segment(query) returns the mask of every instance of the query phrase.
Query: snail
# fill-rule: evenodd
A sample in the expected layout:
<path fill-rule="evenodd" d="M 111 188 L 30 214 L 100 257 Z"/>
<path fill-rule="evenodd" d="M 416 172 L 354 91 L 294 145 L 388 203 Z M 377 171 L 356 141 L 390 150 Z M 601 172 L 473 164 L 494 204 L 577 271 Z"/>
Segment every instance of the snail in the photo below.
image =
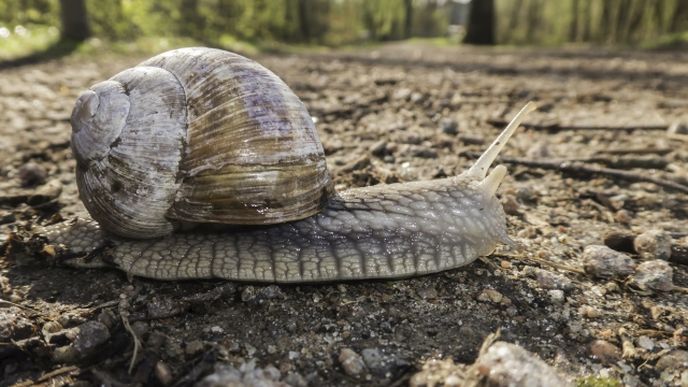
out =
<path fill-rule="evenodd" d="M 533 104 L 527 104 L 470 169 L 457 176 L 436 180 L 389 184 L 335 192 L 314 123 L 302 102 L 277 75 L 250 59 L 222 50 L 206 48 L 184 48 L 163 53 L 91 87 L 78 97 L 72 115 L 72 149 L 77 162 L 76 172 L 79 195 L 92 219 L 80 218 L 47 227 L 41 232 L 52 252 L 60 255 L 67 264 L 79 267 L 116 267 L 132 275 L 165 280 L 207 278 L 260 282 L 315 282 L 415 276 L 460 267 L 490 253 L 501 243 L 512 244 L 507 234 L 505 214 L 495 194 L 507 171 L 503 165 L 496 166 L 488 175 L 488 169 Z"/>

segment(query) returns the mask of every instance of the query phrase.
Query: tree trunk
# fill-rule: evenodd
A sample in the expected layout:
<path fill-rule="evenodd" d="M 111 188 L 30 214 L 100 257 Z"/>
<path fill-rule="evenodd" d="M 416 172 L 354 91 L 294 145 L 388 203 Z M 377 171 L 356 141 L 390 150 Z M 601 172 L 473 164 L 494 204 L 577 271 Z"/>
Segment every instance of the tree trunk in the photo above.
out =
<path fill-rule="evenodd" d="M 579 32 L 579 0 L 573 0 L 572 5 L 572 19 L 570 23 L 569 36 L 569 41 L 574 42 L 578 40 Z"/>
<path fill-rule="evenodd" d="M 508 39 L 510 43 L 514 42 L 514 35 L 521 21 L 520 19 L 521 15 L 521 11 L 523 7 L 523 0 L 516 0 L 512 9 L 510 17 L 508 26 L 506 32 L 512 35 Z"/>
<path fill-rule="evenodd" d="M 495 17 L 494 0 L 473 0 L 471 3 L 467 31 L 466 35 L 464 39 L 464 43 L 485 45 L 493 45 L 496 43 L 495 38 L 495 33 L 494 29 L 495 23 Z"/>
<path fill-rule="evenodd" d="M 679 0 L 676 5 L 674 11 L 670 26 L 669 32 L 681 32 L 682 28 L 688 27 L 688 23 L 686 21 L 688 18 L 688 3 L 684 0 Z"/>
<path fill-rule="evenodd" d="M 412 36 L 413 16 L 413 0 L 404 0 L 405 13 L 404 26 L 403 37 L 407 39 Z"/>
<path fill-rule="evenodd" d="M 309 43 L 311 39 L 310 22 L 307 0 L 298 0 L 299 29 L 303 40 Z"/>
<path fill-rule="evenodd" d="M 609 1 L 603 1 L 602 4 L 601 28 L 600 29 L 600 41 L 609 42 L 612 29 L 611 22 L 612 24 L 611 15 L 611 5 Z"/>
<path fill-rule="evenodd" d="M 90 29 L 88 23 L 86 8 L 84 0 L 60 0 L 60 11 L 62 28 L 61 37 L 64 40 L 83 41 L 90 36 Z"/>
<path fill-rule="evenodd" d="M 199 39 L 204 39 L 204 27 L 205 21 L 198 11 L 198 0 L 182 0 L 180 4 L 180 8 L 184 21 L 181 26 L 181 33 L 184 35 Z"/>
<path fill-rule="evenodd" d="M 536 38 L 536 32 L 540 30 L 542 24 L 541 19 L 542 5 L 539 0 L 531 0 L 528 7 L 527 16 L 526 41 L 531 44 L 535 42 Z"/>
<path fill-rule="evenodd" d="M 591 0 L 585 0 L 585 4 L 583 13 L 583 17 L 584 23 L 582 40 L 585 42 L 589 42 L 592 38 L 591 27 L 591 16 L 592 18 L 591 11 Z"/>

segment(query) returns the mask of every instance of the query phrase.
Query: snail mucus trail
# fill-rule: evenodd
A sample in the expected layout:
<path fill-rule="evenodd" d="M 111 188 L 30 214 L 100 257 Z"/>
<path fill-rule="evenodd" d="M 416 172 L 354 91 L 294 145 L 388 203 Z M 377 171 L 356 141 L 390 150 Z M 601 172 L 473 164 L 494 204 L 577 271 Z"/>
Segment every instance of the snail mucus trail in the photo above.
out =
<path fill-rule="evenodd" d="M 122 177 L 122 162 L 113 163 L 105 148 L 85 149 L 98 137 L 125 142 L 129 152 L 140 148 L 119 138 L 126 132 L 142 132 L 141 125 L 160 125 L 146 141 L 157 139 L 165 145 L 158 148 L 173 148 L 179 139 L 166 137 L 170 127 L 186 136 L 182 140 L 190 154 L 204 136 L 202 124 L 208 124 L 211 132 L 221 130 L 213 123 L 227 115 L 248 117 L 239 126 L 239 136 L 249 124 L 272 137 L 275 123 L 287 126 L 289 130 L 308 131 L 291 137 L 317 139 L 310 117 L 300 101 L 275 74 L 246 58 L 220 50 L 193 48 L 172 51 L 153 58 L 132 69 L 139 73 L 123 72 L 83 93 L 74 108 L 72 146 L 77 159 L 80 197 L 94 219 L 78 218 L 42 229 L 39 234 L 66 264 L 77 267 L 115 267 L 135 276 L 166 280 L 213 278 L 242 281 L 289 283 L 411 277 L 460 267 L 492 252 L 500 242 L 509 244 L 504 211 L 495 194 L 507 171 L 499 164 L 488 175 L 488 169 L 527 113 L 536 108 L 531 102 L 525 106 L 471 168 L 459 175 L 437 180 L 410 182 L 351 189 L 338 193 L 325 187 L 330 182 L 326 167 L 322 179 L 314 179 L 307 173 L 296 174 L 317 183 L 316 192 L 328 192 L 325 199 L 299 191 L 302 199 L 319 199 L 317 210 L 307 209 L 302 215 L 273 222 L 251 220 L 238 223 L 250 226 L 179 229 L 185 223 L 184 212 L 155 204 L 144 204 L 165 215 L 160 222 L 166 229 L 151 239 L 135 239 L 152 227 L 147 219 L 134 221 L 143 225 L 143 232 L 125 225 L 124 231 L 112 230 L 113 225 L 124 224 L 133 211 L 125 207 L 125 221 L 102 219 L 118 209 L 99 211 L 102 204 L 121 205 L 121 199 L 104 200 L 102 195 L 123 195 L 107 191 L 111 178 L 83 176 L 87 168 L 107 174 L 108 161 L 118 169 L 115 176 Z M 168 99 L 168 105 L 187 107 L 181 116 L 165 113 L 161 117 L 156 104 L 152 113 L 138 111 L 146 106 L 132 98 L 152 91 L 158 100 Z M 199 87 L 207 74 L 207 82 L 224 82 L 232 85 L 227 101 L 211 106 L 209 111 L 198 111 L 219 95 L 206 96 L 198 91 L 213 93 L 218 87 Z M 282 176 L 273 170 L 263 175 L 254 171 L 259 162 L 250 165 L 251 174 L 258 175 L 261 189 L 283 193 L 282 186 L 299 187 L 301 183 L 265 183 L 266 176 Z M 176 174 L 184 170 L 189 181 L 201 180 L 224 166 L 220 165 L 194 175 L 202 167 L 186 168 L 172 167 Z M 178 175 L 169 194 L 148 196 L 170 196 L 174 206 L 181 201 L 179 192 L 186 191 L 198 199 L 199 193 L 179 182 Z M 137 191 L 149 192 L 167 178 L 151 177 L 145 172 L 137 183 Z M 216 112 L 243 98 L 252 100 L 241 107 L 261 113 Z M 249 76 L 256 76 L 261 90 L 274 96 L 256 96 L 256 87 L 241 83 Z M 154 86 L 150 74 L 159 74 L 170 82 L 171 86 Z M 304 205 L 287 201 L 290 208 L 266 214 L 273 217 Z M 84 186 L 96 181 L 106 181 L 105 188 L 92 189 Z M 117 133 L 100 133 L 100 126 L 117 126 Z M 325 158 L 318 141 L 307 145 Z M 313 167 L 321 175 L 324 161 L 318 160 Z M 126 99 L 120 92 L 119 82 L 126 82 Z M 232 223 L 219 221 L 211 215 L 207 223 Z M 268 143 L 280 143 L 283 139 L 270 137 Z M 189 129 L 177 130 L 177 124 L 187 125 Z M 265 119 L 274 116 L 272 109 L 278 110 L 277 119 Z M 195 216 L 190 223 L 205 223 Z M 135 175 L 140 169 L 140 163 L 133 167 Z M 196 199 L 181 204 L 198 204 Z M 142 164 L 150 163 L 150 153 Z M 76 137 L 85 134 L 89 141 Z"/>

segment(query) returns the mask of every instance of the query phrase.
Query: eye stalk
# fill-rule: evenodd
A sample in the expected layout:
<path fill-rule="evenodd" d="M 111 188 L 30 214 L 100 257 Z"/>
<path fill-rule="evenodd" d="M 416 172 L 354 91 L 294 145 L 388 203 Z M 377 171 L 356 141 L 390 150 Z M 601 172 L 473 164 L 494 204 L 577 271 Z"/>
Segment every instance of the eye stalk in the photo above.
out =
<path fill-rule="evenodd" d="M 466 173 L 469 175 L 481 180 L 485 179 L 488 170 L 515 131 L 529 112 L 536 110 L 537 106 L 532 102 L 528 102 L 517 114 L 503 131 L 492 143 L 488 148 L 475 163 Z"/>

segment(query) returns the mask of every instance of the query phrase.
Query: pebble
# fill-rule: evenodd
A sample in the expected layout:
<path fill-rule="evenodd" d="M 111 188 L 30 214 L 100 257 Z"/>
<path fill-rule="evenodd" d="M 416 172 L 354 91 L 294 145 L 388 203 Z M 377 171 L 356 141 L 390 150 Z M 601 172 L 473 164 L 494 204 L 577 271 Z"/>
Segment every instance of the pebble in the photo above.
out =
<path fill-rule="evenodd" d="M 503 294 L 502 294 L 496 290 L 488 288 L 486 288 L 478 295 L 477 300 L 483 302 L 485 302 L 500 303 L 504 298 Z"/>
<path fill-rule="evenodd" d="M 570 279 L 563 275 L 546 270 L 529 266 L 524 269 L 526 274 L 534 277 L 540 287 L 544 289 L 550 289 L 569 290 L 573 288 L 573 284 Z"/>
<path fill-rule="evenodd" d="M 443 133 L 451 135 L 455 135 L 459 133 L 459 127 L 458 122 L 452 119 L 443 119 L 441 122 L 441 128 Z"/>
<path fill-rule="evenodd" d="M 635 273 L 630 280 L 630 285 L 644 291 L 670 291 L 674 289 L 673 278 L 673 268 L 664 260 L 657 259 L 641 263 L 637 268 Z"/>
<path fill-rule="evenodd" d="M 52 353 L 53 360 L 57 363 L 68 364 L 72 364 L 77 362 L 79 358 L 79 354 L 73 346 L 69 345 L 55 348 Z"/>
<path fill-rule="evenodd" d="M 173 297 L 162 296 L 160 297 L 154 297 L 147 302 L 146 303 L 146 311 L 148 319 L 160 319 L 175 316 L 183 313 L 191 307 L 187 302 L 183 302 L 182 300 L 173 298 Z"/>
<path fill-rule="evenodd" d="M 135 321 L 135 322 L 131 324 L 132 331 L 136 334 L 139 339 L 142 339 L 149 332 L 150 328 L 149 324 L 144 321 Z"/>
<path fill-rule="evenodd" d="M 504 342 L 496 342 L 475 361 L 474 367 L 483 377 L 486 385 L 495 387 L 500 386 L 506 387 L 547 386 L 572 386 L 569 382 L 557 374 L 556 370 L 534 354 L 517 345 Z"/>
<path fill-rule="evenodd" d="M 667 132 L 671 134 L 688 134 L 688 124 L 681 122 L 678 121 L 674 122 L 668 127 Z"/>
<path fill-rule="evenodd" d="M 201 380 L 196 386 L 199 387 L 224 387 L 228 386 L 257 387 L 288 387 L 288 384 L 279 381 L 281 374 L 274 366 L 269 365 L 262 369 L 255 366 L 255 360 L 251 360 L 250 362 L 241 364 L 238 369 L 227 364 L 216 364 L 214 372 Z"/>
<path fill-rule="evenodd" d="M 283 300 L 286 299 L 286 295 L 280 287 L 276 285 L 271 285 L 267 286 L 258 287 L 252 286 L 246 286 L 243 290 L 241 294 L 241 301 L 251 304 L 263 304 L 266 300 L 279 299 Z"/>
<path fill-rule="evenodd" d="M 74 313 L 66 313 L 61 315 L 57 318 L 57 322 L 65 328 L 75 327 L 84 323 L 86 320 L 82 317 Z"/>
<path fill-rule="evenodd" d="M 638 235 L 634 240 L 634 250 L 644 259 L 659 259 L 668 260 L 671 255 L 671 249 L 672 239 L 670 234 L 661 230 L 649 230 Z"/>
<path fill-rule="evenodd" d="M 8 308 L 0 309 L 0 341 L 5 342 L 20 340 L 30 337 L 33 333 L 35 329 L 33 324 L 24 314 L 20 308 L 12 306 Z"/>
<path fill-rule="evenodd" d="M 688 238 L 684 238 L 676 242 L 672 247 L 671 258 L 672 262 L 684 265 L 688 265 Z"/>
<path fill-rule="evenodd" d="M 421 146 L 420 146 L 413 149 L 413 156 L 421 158 L 432 159 L 438 158 L 438 154 L 436 150 L 429 148 Z"/>
<path fill-rule="evenodd" d="M 189 356 L 194 356 L 200 354 L 204 349 L 204 345 L 202 341 L 198 340 L 194 340 L 187 343 L 186 344 L 185 349 L 185 353 Z"/>
<path fill-rule="evenodd" d="M 625 254 L 611 249 L 603 245 L 590 245 L 585 247 L 583 254 L 584 268 L 587 273 L 599 278 L 616 277 L 624 277 L 634 273 L 636 266 L 635 262 Z"/>
<path fill-rule="evenodd" d="M 396 360 L 392 357 L 384 354 L 377 348 L 365 348 L 361 353 L 364 363 L 371 372 L 373 374 L 379 377 L 387 377 L 391 376 L 391 373 L 396 365 Z"/>
<path fill-rule="evenodd" d="M 517 190 L 516 195 L 517 199 L 524 203 L 535 204 L 538 200 L 538 193 L 530 187 L 522 187 Z"/>
<path fill-rule="evenodd" d="M 101 344 L 105 343 L 110 337 L 109 329 L 103 323 L 96 321 L 87 321 L 87 322 L 78 327 L 77 336 L 72 344 L 79 354 L 83 356 L 87 356 L 93 354 Z"/>
<path fill-rule="evenodd" d="M 507 194 L 502 197 L 501 203 L 506 214 L 516 216 L 520 214 L 519 209 L 520 205 L 516 199 L 514 195 Z"/>
<path fill-rule="evenodd" d="M 563 303 L 564 299 L 565 301 L 565 296 L 563 291 L 559 289 L 553 289 L 548 291 L 548 295 L 551 301 L 558 304 Z"/>
<path fill-rule="evenodd" d="M 604 340 L 596 340 L 591 343 L 590 348 L 590 354 L 595 358 L 599 360 L 605 364 L 611 364 L 621 359 L 621 351 L 614 345 Z"/>
<path fill-rule="evenodd" d="M 102 323 L 110 329 L 112 329 L 115 325 L 119 323 L 119 320 L 117 316 L 115 316 L 114 312 L 109 309 L 103 309 L 99 314 L 97 318 L 98 321 Z"/>
<path fill-rule="evenodd" d="M 17 176 L 19 180 L 22 187 L 34 187 L 43 184 L 47 178 L 48 174 L 44 167 L 34 162 L 30 161 L 20 167 L 17 172 Z"/>
<path fill-rule="evenodd" d="M 48 321 L 43 325 L 42 330 L 43 335 L 46 336 L 57 332 L 62 330 L 63 328 L 61 324 L 59 322 L 55 321 Z"/>
<path fill-rule="evenodd" d="M 643 335 L 643 336 L 638 337 L 636 341 L 637 345 L 649 351 L 653 350 L 655 346 L 655 342 L 647 336 Z"/>
<path fill-rule="evenodd" d="M 370 149 L 372 155 L 380 158 L 385 156 L 388 154 L 387 147 L 388 142 L 384 140 L 380 140 L 372 145 Z"/>
<path fill-rule="evenodd" d="M 675 349 L 664 355 L 660 357 L 655 366 L 658 371 L 671 370 L 688 369 L 688 351 Z"/>
<path fill-rule="evenodd" d="M 167 364 L 162 361 L 157 361 L 154 368 L 154 372 L 155 378 L 164 386 L 169 385 L 173 382 L 173 377 L 172 372 Z"/>
<path fill-rule="evenodd" d="M 338 358 L 339 362 L 343 369 L 346 374 L 353 377 L 357 377 L 362 374 L 365 370 L 365 364 L 361 356 L 354 351 L 348 348 L 343 348 L 340 352 Z"/>
<path fill-rule="evenodd" d="M 306 380 L 302 375 L 297 372 L 289 372 L 285 378 L 284 377 L 284 382 L 288 384 L 289 386 L 298 387 L 306 387 L 308 386 L 308 382 Z"/>
<path fill-rule="evenodd" d="M 579 308 L 579 314 L 585 318 L 594 319 L 601 317 L 602 315 L 601 311 L 598 309 L 588 305 L 584 305 Z"/>
<path fill-rule="evenodd" d="M 622 209 L 617 211 L 614 215 L 614 220 L 619 223 L 622 224 L 629 225 L 633 219 L 632 213 L 626 209 Z"/>
<path fill-rule="evenodd" d="M 438 298 L 438 292 L 436 288 L 432 286 L 423 286 L 416 290 L 416 292 L 421 299 L 426 300 L 433 300 Z"/>
<path fill-rule="evenodd" d="M 433 359 L 428 360 L 422 365 L 422 370 L 413 375 L 409 381 L 409 386 L 414 387 L 445 386 L 446 387 L 458 387 L 464 385 L 465 373 L 465 366 L 459 364 L 455 364 L 451 357 L 443 360 Z"/>

